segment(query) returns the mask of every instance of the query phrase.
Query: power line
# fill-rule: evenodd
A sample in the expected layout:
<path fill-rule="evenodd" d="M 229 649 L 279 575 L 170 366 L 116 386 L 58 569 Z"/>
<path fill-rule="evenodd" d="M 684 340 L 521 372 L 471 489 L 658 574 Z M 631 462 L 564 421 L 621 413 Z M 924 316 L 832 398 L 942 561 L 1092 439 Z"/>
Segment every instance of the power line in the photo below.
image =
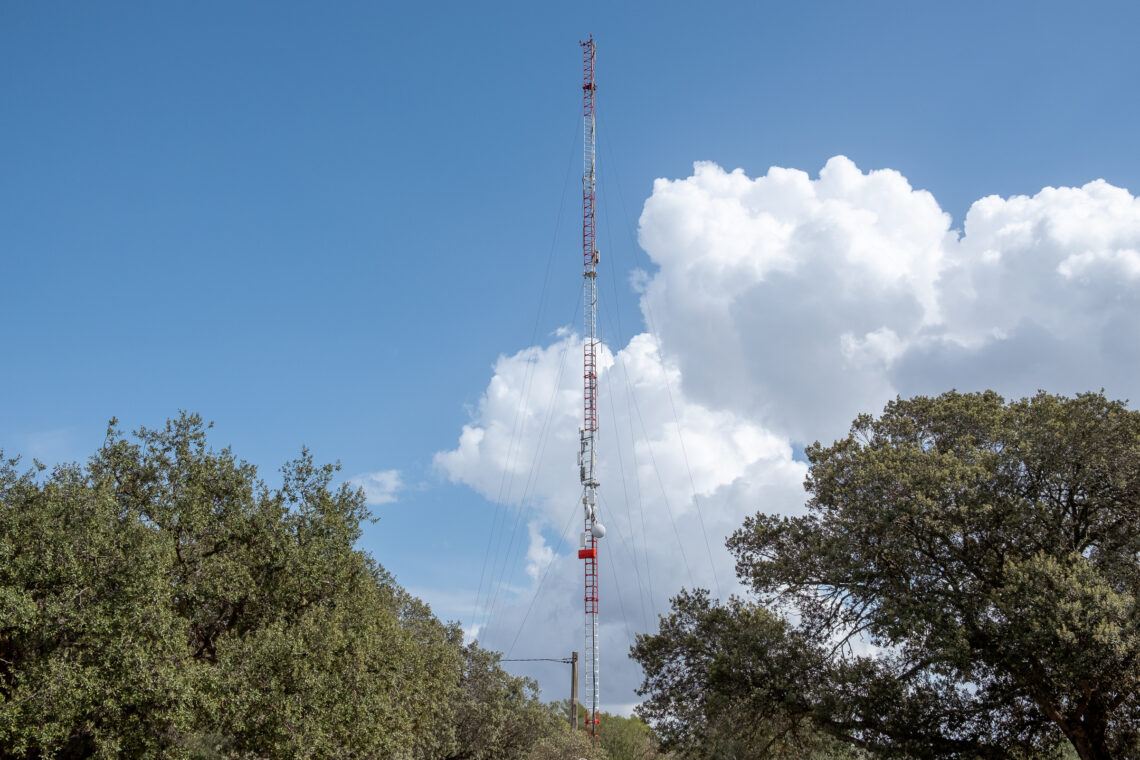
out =
<path fill-rule="evenodd" d="M 533 380 L 534 363 L 528 363 L 512 429 L 511 440 L 509 444 L 507 462 L 500 480 L 498 496 L 480 574 L 473 611 L 473 618 L 479 618 L 479 600 L 483 594 L 483 585 L 489 561 L 492 566 L 489 584 L 494 577 L 498 559 L 492 560 L 492 547 L 496 545 L 495 538 L 505 503 L 510 500 L 510 493 L 513 488 L 513 462 L 518 440 L 521 436 L 520 427 L 521 414 L 530 393 L 529 389 Z M 563 181 L 553 234 L 547 259 L 539 301 L 536 311 L 530 344 L 535 346 L 545 303 L 552 266 L 555 257 L 576 146 L 581 126 L 576 124 L 567 159 L 565 176 Z M 487 598 L 483 599 L 484 614 L 489 618 L 494 605 L 492 590 L 497 599 L 498 586 L 492 585 L 487 588 Z M 504 531 L 508 517 L 503 516 L 502 527 Z M 501 547 L 502 537 L 500 532 L 497 546 Z M 574 312 L 577 316 L 577 303 Z"/>
<path fill-rule="evenodd" d="M 519 530 L 526 502 L 533 488 L 537 486 L 537 473 L 549 438 L 547 434 L 553 417 L 556 397 L 561 384 L 566 359 L 570 345 L 567 341 L 563 346 L 559 361 L 559 365 L 538 437 L 539 444 L 535 449 L 530 468 L 530 472 L 520 499 L 520 504 L 511 533 L 511 537 L 506 551 L 501 553 L 502 562 L 497 583 L 493 586 L 494 592 L 488 591 L 490 599 L 486 614 L 489 621 L 493 614 L 505 581 L 514 578 L 514 573 L 507 577 L 507 569 Z M 575 318 L 577 314 L 578 304 L 575 303 Z M 498 564 L 493 564 L 492 575 Z"/>
<path fill-rule="evenodd" d="M 568 518 L 559 536 L 559 541 L 551 561 L 547 563 L 546 568 L 533 595 L 511 645 L 507 650 L 507 655 L 511 654 L 532 611 L 535 603 L 553 566 L 565 540 L 565 536 L 573 522 L 574 516 L 577 512 L 578 504 L 572 503 Z"/>
<path fill-rule="evenodd" d="M 713 558 L 699 498 L 695 486 L 695 482 L 689 462 L 679 419 L 673 397 L 672 390 L 667 371 L 664 366 L 664 358 L 660 344 L 656 337 L 658 334 L 648 298 L 643 298 L 641 302 L 647 326 L 653 335 L 659 359 L 662 365 L 662 373 L 681 449 L 682 457 L 689 480 L 693 503 L 697 516 L 718 595 L 723 596 L 720 585 L 715 562 Z M 615 177 L 619 198 L 626 216 L 628 220 L 628 210 L 620 183 Z M 612 153 L 609 149 L 609 140 L 603 140 L 603 148 L 612 159 Z"/>

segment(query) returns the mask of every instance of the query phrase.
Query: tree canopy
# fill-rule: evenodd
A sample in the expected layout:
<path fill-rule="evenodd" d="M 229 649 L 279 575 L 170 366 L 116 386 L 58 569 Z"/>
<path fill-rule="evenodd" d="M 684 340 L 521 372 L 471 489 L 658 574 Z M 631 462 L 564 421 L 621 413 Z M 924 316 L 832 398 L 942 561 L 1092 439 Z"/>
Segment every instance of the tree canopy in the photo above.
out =
<path fill-rule="evenodd" d="M 111 425 L 105 443 L 86 464 L 20 470 L 18 460 L 0 458 L 0 760 L 46 757 L 227 758 L 369 758 L 487 760 L 534 757 L 551 748 L 579 757 L 599 754 L 568 731 L 566 720 L 538 698 L 537 685 L 502 670 L 498 654 L 464 642 L 458 625 L 442 623 L 355 544 L 368 513 L 361 490 L 333 484 L 336 467 L 316 465 L 307 451 L 283 468 L 281 487 L 268 488 L 252 466 L 206 444 L 207 427 L 197 415 L 184 415 L 161 428 L 127 436 Z"/>
<path fill-rule="evenodd" d="M 891 402 L 880 417 L 859 416 L 845 440 L 808 447 L 807 513 L 793 518 L 757 514 L 729 539 L 739 575 L 755 596 L 717 604 L 702 591 L 679 594 L 658 633 L 639 637 L 632 654 L 646 669 L 643 713 L 684 756 L 749 757 L 747 747 L 794 755 L 798 748 L 913 758 L 1049 758 L 1071 754 L 1095 760 L 1140 757 L 1140 414 L 1095 392 L 1066 398 L 1043 393 L 1008 403 L 994 393 L 950 394 Z"/>

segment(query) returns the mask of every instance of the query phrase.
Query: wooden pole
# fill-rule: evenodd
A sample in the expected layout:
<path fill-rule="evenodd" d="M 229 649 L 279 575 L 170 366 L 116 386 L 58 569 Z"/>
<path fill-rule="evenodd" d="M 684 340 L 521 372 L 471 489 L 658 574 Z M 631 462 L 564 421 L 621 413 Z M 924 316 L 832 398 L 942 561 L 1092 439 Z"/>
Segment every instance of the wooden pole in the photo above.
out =
<path fill-rule="evenodd" d="M 571 686 L 570 710 L 571 714 L 570 719 L 572 729 L 576 731 L 578 728 L 578 652 L 573 650 L 571 661 L 571 671 L 572 675 Z"/>

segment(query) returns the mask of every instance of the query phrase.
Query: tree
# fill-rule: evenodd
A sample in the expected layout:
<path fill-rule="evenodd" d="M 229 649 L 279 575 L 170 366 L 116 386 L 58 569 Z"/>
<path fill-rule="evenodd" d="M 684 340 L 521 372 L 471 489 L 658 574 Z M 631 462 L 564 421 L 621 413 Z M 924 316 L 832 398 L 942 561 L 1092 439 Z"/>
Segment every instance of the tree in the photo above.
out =
<path fill-rule="evenodd" d="M 782 742 L 806 729 L 886 757 L 991 758 L 1061 757 L 1066 739 L 1080 758 L 1106 760 L 1140 755 L 1140 414 L 1097 393 L 1065 398 L 1044 393 L 1007 404 L 996 393 L 950 394 L 894 401 L 878 419 L 860 415 L 845 440 L 808 448 L 807 515 L 792 517 L 755 515 L 729 540 L 739 574 L 758 597 L 715 605 L 702 593 L 681 594 L 656 635 L 640 637 L 633 653 L 645 668 L 646 711 L 675 746 L 692 747 L 704 722 L 749 715 L 766 741 Z"/>
<path fill-rule="evenodd" d="M 638 717 L 625 717 L 602 712 L 599 730 L 599 741 L 609 760 L 652 760 L 658 757 L 656 738 L 650 726 Z"/>
<path fill-rule="evenodd" d="M 588 737 L 584 731 L 573 731 L 564 722 L 558 729 L 543 737 L 529 748 L 527 754 L 523 756 L 524 760 L 609 760 L 605 751 L 597 741 Z"/>
<path fill-rule="evenodd" d="M 190 730 L 193 689 L 183 674 L 191 655 L 186 651 L 187 626 L 172 610 L 175 593 L 166 581 L 174 560 L 170 546 L 134 514 L 122 511 L 109 491 L 91 487 L 77 467 L 57 467 L 44 485 L 37 482 L 43 468 L 19 474 L 16 459 L 0 462 L 0 758 L 39 757 L 156 757 L 172 742 L 167 738 Z"/>
<path fill-rule="evenodd" d="M 0 760 L 46 757 L 229 758 L 275 757 L 516 760 L 562 729 L 538 698 L 536 685 L 501 671 L 497 654 L 463 643 L 460 627 L 438 621 L 427 605 L 405 592 L 377 562 L 354 547 L 368 513 L 361 490 L 332 484 L 337 467 L 316 465 L 307 451 L 283 468 L 281 488 L 270 488 L 228 450 L 211 450 L 201 418 L 185 414 L 161 428 L 125 436 L 112 425 L 102 448 L 85 464 L 19 472 L 17 460 L 0 458 Z"/>
<path fill-rule="evenodd" d="M 436 751 L 421 754 L 424 759 L 435 758 L 442 760 L 502 760 L 527 756 L 530 749 L 547 737 L 556 742 L 563 722 L 539 699 L 538 684 L 532 680 L 508 674 L 500 665 L 501 654 L 483 649 L 473 642 L 461 648 L 462 667 L 456 691 L 451 699 L 446 719 L 440 723 L 446 733 L 446 739 L 440 742 Z"/>
<path fill-rule="evenodd" d="M 673 599 L 673 613 L 662 618 L 658 634 L 639 636 L 632 653 L 647 673 L 641 694 L 650 696 L 638 711 L 653 722 L 666 747 L 683 758 L 710 758 L 716 760 L 836 760 L 863 757 L 851 745 L 818 730 L 813 720 L 813 683 L 822 663 L 819 648 L 783 620 L 763 607 L 734 598 L 724 605 L 714 604 L 705 590 L 683 591 Z"/>
<path fill-rule="evenodd" d="M 661 756 L 658 751 L 659 740 L 651 726 L 637 716 L 626 717 L 602 711 L 600 715 L 599 735 L 597 743 L 609 760 L 653 760 Z M 563 699 L 550 703 L 550 710 L 569 726 L 570 699 Z M 578 715 L 578 732 L 585 736 L 587 709 L 580 701 L 577 705 Z"/>

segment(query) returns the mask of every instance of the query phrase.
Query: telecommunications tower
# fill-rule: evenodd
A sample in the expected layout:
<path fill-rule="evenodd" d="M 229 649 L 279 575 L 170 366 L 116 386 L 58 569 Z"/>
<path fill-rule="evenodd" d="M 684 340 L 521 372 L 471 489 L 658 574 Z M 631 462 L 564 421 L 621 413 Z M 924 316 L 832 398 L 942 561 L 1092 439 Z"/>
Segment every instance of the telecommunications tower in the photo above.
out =
<path fill-rule="evenodd" d="M 598 431 L 598 394 L 597 354 L 600 342 L 597 335 L 597 268 L 599 257 L 596 242 L 595 207 L 595 44 L 591 34 L 587 41 L 580 43 L 583 53 L 583 119 L 584 155 L 582 185 L 583 211 L 582 244 L 583 253 L 584 343 L 583 353 L 584 415 L 578 458 L 584 511 L 584 527 L 578 555 L 584 562 L 585 650 L 585 684 L 586 732 L 592 737 L 598 737 L 599 721 L 599 694 L 598 559 L 597 540 L 605 535 L 605 529 L 596 516 L 598 482 L 596 476 L 596 450 Z"/>

